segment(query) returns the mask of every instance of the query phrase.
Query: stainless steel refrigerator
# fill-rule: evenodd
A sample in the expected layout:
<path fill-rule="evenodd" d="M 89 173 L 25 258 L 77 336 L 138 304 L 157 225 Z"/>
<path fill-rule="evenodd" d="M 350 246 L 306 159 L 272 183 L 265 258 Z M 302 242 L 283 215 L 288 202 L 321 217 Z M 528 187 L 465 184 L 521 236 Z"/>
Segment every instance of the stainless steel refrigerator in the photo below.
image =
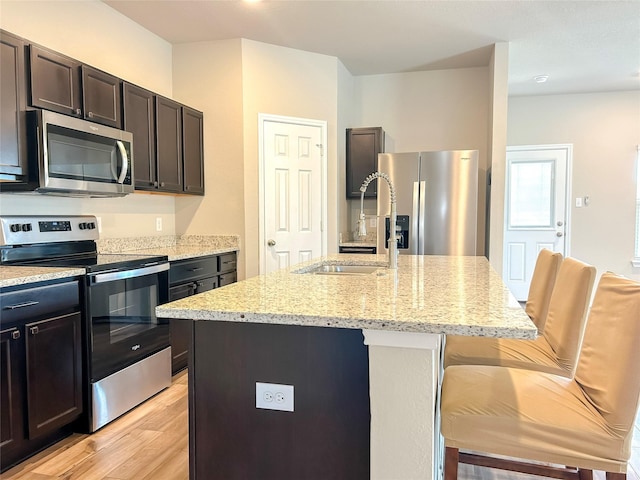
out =
<path fill-rule="evenodd" d="M 399 254 L 462 255 L 476 255 L 477 241 L 478 179 L 478 150 L 473 150 L 378 154 L 378 171 L 388 174 L 396 192 L 398 244 Z M 378 221 L 377 247 L 379 254 L 386 251 L 389 234 L 390 192 L 386 181 L 378 179 L 377 202 Z"/>

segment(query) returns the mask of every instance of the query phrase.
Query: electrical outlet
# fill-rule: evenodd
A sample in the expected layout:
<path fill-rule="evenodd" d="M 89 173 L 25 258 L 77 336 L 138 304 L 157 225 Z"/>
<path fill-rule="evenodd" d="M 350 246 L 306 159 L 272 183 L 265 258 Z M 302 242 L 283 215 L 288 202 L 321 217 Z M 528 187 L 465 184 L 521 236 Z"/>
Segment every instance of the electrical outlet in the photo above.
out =
<path fill-rule="evenodd" d="M 575 200 L 575 205 L 578 209 L 579 208 L 583 207 L 583 198 L 581 197 L 577 197 Z"/>
<path fill-rule="evenodd" d="M 369 223 L 369 227 L 374 228 L 372 227 L 376 227 L 376 220 L 377 220 L 375 216 L 374 216 L 370 218 Z"/>
<path fill-rule="evenodd" d="M 101 217 L 96 217 L 98 233 L 101 233 L 102 231 L 102 221 Z"/>
<path fill-rule="evenodd" d="M 256 382 L 256 408 L 265 409 L 294 412 L 294 386 L 290 385 L 276 384 Z"/>
<path fill-rule="evenodd" d="M 158 231 L 162 231 L 162 217 L 157 217 L 156 220 L 156 230 Z"/>

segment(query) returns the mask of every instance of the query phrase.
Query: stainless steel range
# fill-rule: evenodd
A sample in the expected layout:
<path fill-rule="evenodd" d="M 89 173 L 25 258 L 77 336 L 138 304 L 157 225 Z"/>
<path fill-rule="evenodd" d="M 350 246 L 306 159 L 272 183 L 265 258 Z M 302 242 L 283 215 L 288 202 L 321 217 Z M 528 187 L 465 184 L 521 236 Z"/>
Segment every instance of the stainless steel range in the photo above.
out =
<path fill-rule="evenodd" d="M 85 306 L 84 332 L 85 346 L 85 403 L 87 415 L 86 429 L 93 432 L 171 384 L 171 353 L 168 320 L 155 317 L 155 306 L 168 301 L 168 276 L 169 264 L 166 256 L 157 256 L 121 254 L 98 254 L 96 243 L 98 237 L 97 222 L 95 216 L 0 216 L 0 264 L 7 265 L 59 266 L 82 267 L 86 270 L 84 286 Z"/>

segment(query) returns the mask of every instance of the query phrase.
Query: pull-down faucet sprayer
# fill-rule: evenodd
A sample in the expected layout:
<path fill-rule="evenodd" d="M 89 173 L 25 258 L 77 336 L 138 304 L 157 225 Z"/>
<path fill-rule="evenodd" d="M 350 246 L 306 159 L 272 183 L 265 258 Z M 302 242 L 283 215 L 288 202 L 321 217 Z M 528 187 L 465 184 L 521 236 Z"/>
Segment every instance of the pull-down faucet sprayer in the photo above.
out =
<path fill-rule="evenodd" d="M 366 230 L 364 208 L 364 194 L 369 184 L 376 178 L 382 178 L 388 183 L 390 192 L 391 213 L 390 214 L 390 227 L 388 243 L 389 257 L 389 269 L 397 269 L 397 256 L 398 252 L 397 247 L 396 223 L 397 218 L 396 201 L 395 189 L 388 175 L 380 172 L 374 172 L 365 179 L 360 188 L 361 194 L 361 208 L 358 223 L 358 236 L 366 236 Z"/>

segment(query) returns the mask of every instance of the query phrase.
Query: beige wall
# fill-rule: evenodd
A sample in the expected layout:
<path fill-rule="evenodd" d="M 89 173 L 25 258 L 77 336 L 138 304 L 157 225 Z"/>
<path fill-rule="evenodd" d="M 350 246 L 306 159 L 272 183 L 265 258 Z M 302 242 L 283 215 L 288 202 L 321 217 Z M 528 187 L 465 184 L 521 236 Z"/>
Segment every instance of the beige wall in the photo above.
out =
<path fill-rule="evenodd" d="M 99 1 L 68 2 L 4 1 L 0 3 L 0 28 L 116 75 L 126 80 L 170 97 L 172 93 L 172 46 Z M 174 197 L 144 194 L 134 194 L 123 198 L 101 199 L 83 199 L 63 198 L 30 194 L 0 194 L 0 214 L 94 214 L 102 218 L 102 238 L 147 235 L 171 235 L 175 233 L 174 218 Z M 163 232 L 155 232 L 155 220 L 158 216 L 163 219 Z"/>
<path fill-rule="evenodd" d="M 478 253 L 484 254 L 485 186 L 488 153 L 489 107 L 489 67 L 366 76 L 355 77 L 356 114 L 354 127 L 382 126 L 385 132 L 385 151 L 390 153 L 434 150 L 477 149 L 480 153 L 478 232 Z M 353 212 L 359 211 L 359 200 L 352 200 L 349 227 L 353 231 L 357 218 L 353 218 Z M 375 202 L 368 201 L 365 214 L 375 212 Z"/>
<path fill-rule="evenodd" d="M 640 91 L 525 97 L 509 97 L 508 128 L 508 145 L 558 144 L 565 143 L 573 144 L 573 159 L 570 255 L 597 266 L 599 275 L 608 269 L 620 274 L 640 278 L 640 269 L 633 269 L 630 263 L 634 248 L 636 177 L 636 146 L 640 144 Z M 590 196 L 591 202 L 588 207 L 575 208 L 575 197 Z"/>
<path fill-rule="evenodd" d="M 258 113 L 322 120 L 327 122 L 328 146 L 327 150 L 328 170 L 328 218 L 327 233 L 330 248 L 335 251 L 337 240 L 337 185 L 338 181 L 336 136 L 337 120 L 337 74 L 338 62 L 336 58 L 242 39 L 244 143 L 244 187 L 246 274 L 248 278 L 259 273 L 259 216 L 258 177 L 259 173 L 258 154 Z"/>
<path fill-rule="evenodd" d="M 238 261 L 238 271 L 240 279 L 244 278 L 245 254 L 245 211 L 242 199 L 244 187 L 242 60 L 241 39 L 216 42 L 201 42 L 174 46 L 173 78 L 175 99 L 202 111 L 204 115 L 204 152 L 205 196 L 181 196 L 176 198 L 176 232 L 189 234 L 235 234 L 240 236 L 241 246 Z"/>
<path fill-rule="evenodd" d="M 508 101 L 508 43 L 496 43 L 494 49 L 490 64 L 490 75 L 491 79 L 489 85 L 491 102 L 490 111 L 490 127 L 487 133 L 489 137 L 489 174 L 491 181 L 488 198 L 488 243 L 489 259 L 491 264 L 498 273 L 502 274 L 503 252 L 503 233 L 505 190 L 506 140 Z"/>

